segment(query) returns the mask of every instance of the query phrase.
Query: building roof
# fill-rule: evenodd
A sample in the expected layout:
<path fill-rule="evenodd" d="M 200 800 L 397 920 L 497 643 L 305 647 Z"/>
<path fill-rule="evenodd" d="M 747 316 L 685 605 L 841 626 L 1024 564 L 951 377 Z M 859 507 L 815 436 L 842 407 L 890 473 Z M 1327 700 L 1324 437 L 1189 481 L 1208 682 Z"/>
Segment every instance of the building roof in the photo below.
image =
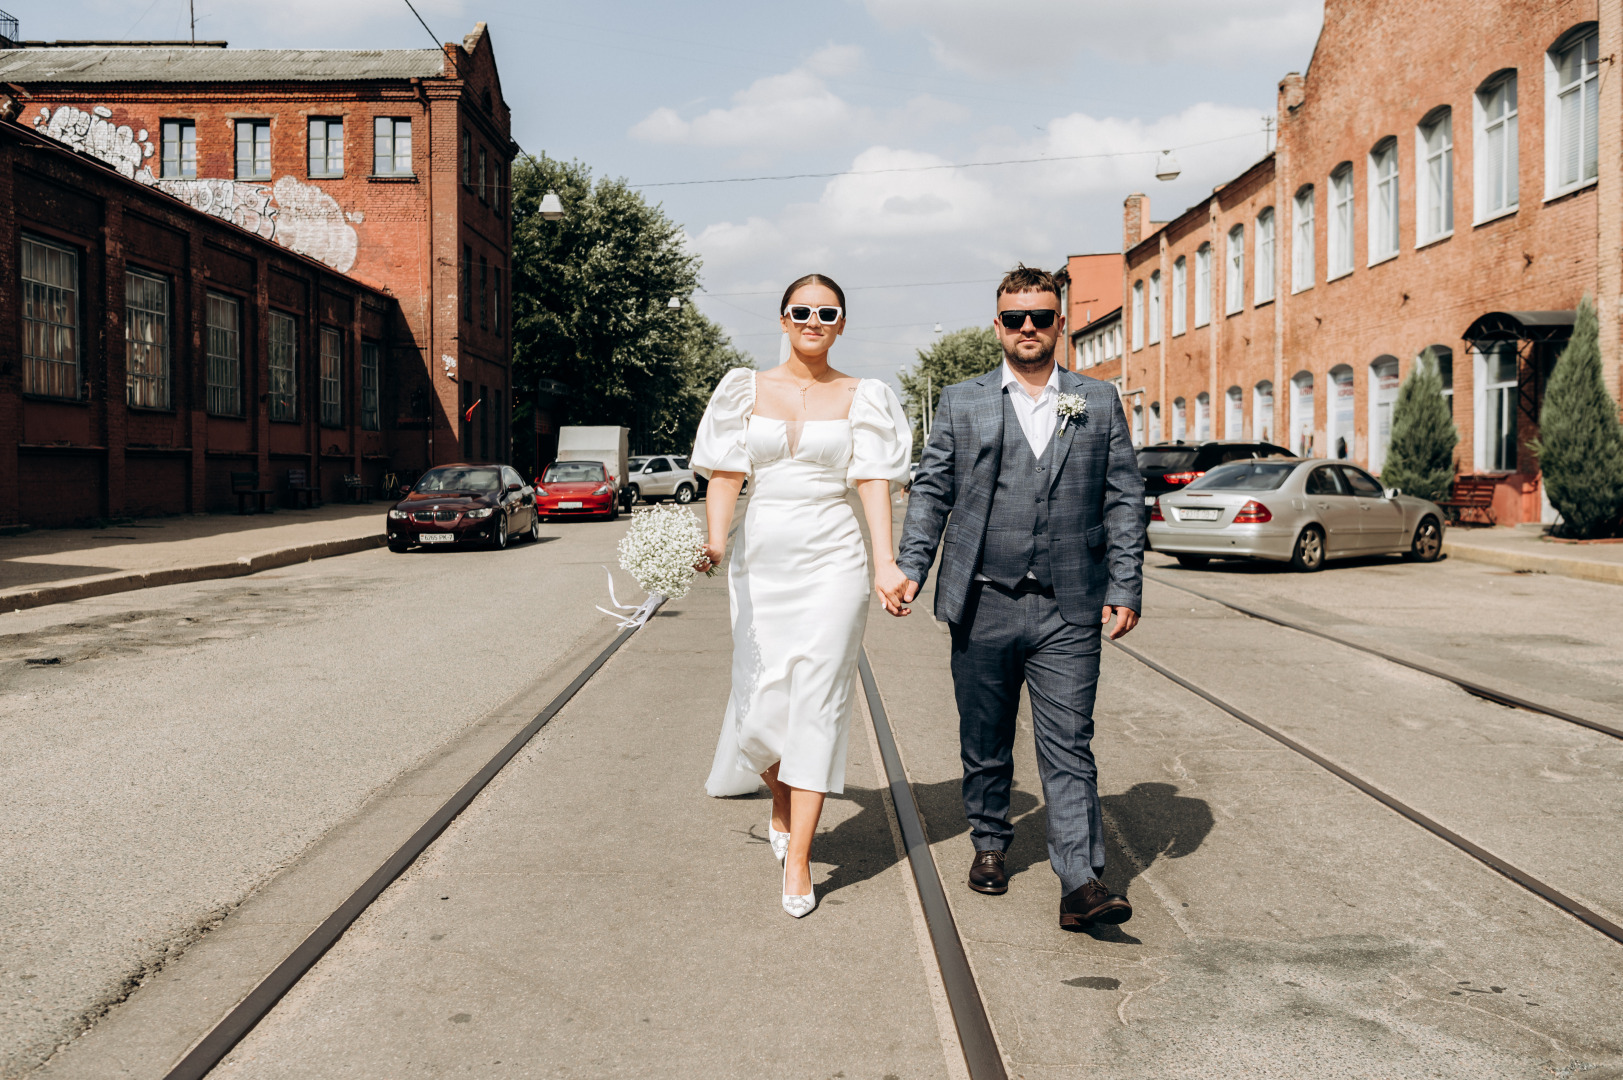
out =
<path fill-rule="evenodd" d="M 439 50 L 237 49 L 96 46 L 92 47 L 0 49 L 0 81 L 19 83 L 79 83 L 329 81 L 401 80 L 443 75 L 447 56 Z"/>

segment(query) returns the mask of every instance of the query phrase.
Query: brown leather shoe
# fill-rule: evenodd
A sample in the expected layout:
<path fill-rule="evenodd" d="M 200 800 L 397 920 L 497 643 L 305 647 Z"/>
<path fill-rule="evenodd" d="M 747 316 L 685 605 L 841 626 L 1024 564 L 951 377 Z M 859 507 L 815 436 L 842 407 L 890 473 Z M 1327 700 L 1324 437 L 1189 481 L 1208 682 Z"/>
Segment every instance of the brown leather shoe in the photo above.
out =
<path fill-rule="evenodd" d="M 971 889 L 984 894 L 999 895 L 1007 892 L 1007 877 L 1004 866 L 1006 855 L 1003 851 L 985 850 L 977 853 L 969 871 L 968 884 Z"/>
<path fill-rule="evenodd" d="M 1059 922 L 1061 929 L 1072 931 L 1080 931 L 1092 924 L 1119 924 L 1128 921 L 1132 915 L 1131 906 L 1125 897 L 1108 892 L 1098 880 L 1091 880 L 1061 900 Z"/>

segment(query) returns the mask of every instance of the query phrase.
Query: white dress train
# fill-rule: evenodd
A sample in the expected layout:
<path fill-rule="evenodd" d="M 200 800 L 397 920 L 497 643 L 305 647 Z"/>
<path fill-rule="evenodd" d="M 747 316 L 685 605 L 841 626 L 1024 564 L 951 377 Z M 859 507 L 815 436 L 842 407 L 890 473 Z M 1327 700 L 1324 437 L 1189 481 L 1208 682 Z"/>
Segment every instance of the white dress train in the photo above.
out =
<path fill-rule="evenodd" d="M 855 390 L 848 420 L 785 421 L 754 416 L 755 371 L 735 368 L 719 382 L 701 422 L 690 461 L 707 478 L 717 470 L 747 473 L 751 487 L 743 525 L 731 546 L 729 593 L 734 644 L 731 691 L 706 791 L 715 797 L 749 794 L 761 784 L 759 774 L 778 762 L 781 782 L 805 790 L 842 793 L 848 735 L 854 704 L 857 657 L 867 618 L 871 576 L 857 512 L 846 492 L 860 480 L 885 479 L 894 491 L 905 480 L 911 459 L 911 427 L 894 392 L 882 381 L 863 379 Z"/>

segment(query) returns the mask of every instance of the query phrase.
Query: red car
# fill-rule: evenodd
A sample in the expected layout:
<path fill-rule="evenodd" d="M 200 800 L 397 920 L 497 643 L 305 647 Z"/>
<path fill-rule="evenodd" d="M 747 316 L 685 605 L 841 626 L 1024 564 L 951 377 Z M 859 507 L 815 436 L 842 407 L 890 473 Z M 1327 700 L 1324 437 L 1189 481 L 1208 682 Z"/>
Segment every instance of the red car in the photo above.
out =
<path fill-rule="evenodd" d="M 557 461 L 548 466 L 534 484 L 535 502 L 538 514 L 544 519 L 572 516 L 591 516 L 613 521 L 619 516 L 619 497 L 614 485 L 609 478 L 604 464 L 598 461 L 578 460 L 574 461 Z"/>
<path fill-rule="evenodd" d="M 513 468 L 494 464 L 451 464 L 424 471 L 405 496 L 388 511 L 386 519 L 388 546 L 394 552 L 404 552 L 414 545 L 455 547 L 471 542 L 505 549 L 510 538 L 538 540 L 540 532 L 534 493 Z"/>

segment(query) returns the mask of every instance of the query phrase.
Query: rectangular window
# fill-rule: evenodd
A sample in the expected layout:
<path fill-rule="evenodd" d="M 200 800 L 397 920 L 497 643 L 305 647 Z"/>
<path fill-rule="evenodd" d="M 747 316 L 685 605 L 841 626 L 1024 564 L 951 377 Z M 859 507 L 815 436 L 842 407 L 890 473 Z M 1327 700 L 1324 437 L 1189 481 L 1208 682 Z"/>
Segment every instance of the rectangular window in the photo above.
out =
<path fill-rule="evenodd" d="M 236 179 L 252 179 L 269 178 L 271 174 L 270 139 L 270 120 L 238 120 L 235 126 L 236 135 L 235 172 Z"/>
<path fill-rule="evenodd" d="M 478 189 L 480 200 L 488 202 L 487 175 L 487 149 L 480 145 L 478 161 Z"/>
<path fill-rule="evenodd" d="M 1482 466 L 1486 471 L 1513 472 L 1517 466 L 1518 446 L 1516 409 L 1518 396 L 1517 359 L 1513 346 L 1505 344 L 1484 355 L 1484 403 L 1482 422 L 1484 430 Z"/>
<path fill-rule="evenodd" d="M 343 405 L 343 345 L 341 332 L 335 328 L 323 327 L 320 332 L 320 424 L 330 427 L 342 427 L 344 422 Z"/>
<path fill-rule="evenodd" d="M 1162 335 L 1162 284 L 1160 271 L 1158 270 L 1151 274 L 1149 285 L 1148 312 L 1148 340 L 1150 344 L 1159 343 Z"/>
<path fill-rule="evenodd" d="M 1512 73 L 1476 95 L 1474 108 L 1477 122 L 1476 155 L 1476 219 L 1480 221 L 1514 211 L 1519 203 L 1519 179 L 1517 91 L 1517 77 Z"/>
<path fill-rule="evenodd" d="M 482 254 L 479 258 L 479 321 L 482 329 L 489 328 L 489 270 L 488 261 Z"/>
<path fill-rule="evenodd" d="M 1187 329 L 1187 259 L 1181 255 L 1175 262 L 1173 268 L 1171 302 L 1172 306 L 1171 319 L 1173 336 L 1183 335 Z"/>
<path fill-rule="evenodd" d="M 363 341 L 361 348 L 361 410 L 360 425 L 363 430 L 376 431 L 381 429 L 380 420 L 380 346 L 376 343 Z"/>
<path fill-rule="evenodd" d="M 1451 111 L 1445 110 L 1419 127 L 1419 150 L 1422 162 L 1421 174 L 1418 178 L 1418 227 L 1421 243 L 1451 234 L 1453 226 L 1452 156 L 1453 152 Z"/>
<path fill-rule="evenodd" d="M 1329 223 L 1327 280 L 1332 280 L 1353 270 L 1354 186 L 1352 166 L 1344 166 L 1331 176 L 1331 215 Z"/>
<path fill-rule="evenodd" d="M 298 419 L 297 400 L 297 322 L 293 317 L 281 312 L 271 311 L 269 317 L 269 416 L 271 420 L 290 421 Z"/>
<path fill-rule="evenodd" d="M 505 165 L 498 165 L 495 169 L 493 184 L 493 201 L 496 213 L 500 217 L 505 215 L 506 190 L 509 179 L 509 171 Z"/>
<path fill-rule="evenodd" d="M 461 306 L 463 319 L 471 323 L 473 316 L 472 262 L 471 245 L 464 245 L 460 270 L 462 301 Z"/>
<path fill-rule="evenodd" d="M 375 175 L 389 175 L 408 176 L 413 175 L 411 119 L 378 117 L 374 121 L 374 158 L 373 171 Z"/>
<path fill-rule="evenodd" d="M 504 273 L 501 267 L 494 268 L 493 313 L 494 331 L 498 337 L 502 336 L 504 331 L 504 310 L 505 306 Z"/>
<path fill-rule="evenodd" d="M 309 144 L 308 165 L 310 177 L 342 177 L 344 170 L 343 135 L 343 123 L 341 119 L 310 119 L 309 124 Z"/>
<path fill-rule="evenodd" d="M 171 406 L 171 328 L 168 278 L 131 269 L 126 271 L 126 342 L 127 402 L 131 407 L 167 409 Z"/>
<path fill-rule="evenodd" d="M 196 178 L 196 131 L 195 122 L 191 120 L 164 120 L 161 125 L 161 155 L 160 174 L 162 178 Z"/>
<path fill-rule="evenodd" d="M 1400 210 L 1399 204 L 1398 153 L 1395 139 L 1388 139 L 1370 154 L 1369 165 L 1370 181 L 1373 200 L 1370 217 L 1369 262 L 1373 264 L 1398 253 Z"/>
<path fill-rule="evenodd" d="M 207 296 L 206 407 L 210 414 L 225 416 L 241 416 L 243 411 L 240 301 L 210 292 Z"/>
<path fill-rule="evenodd" d="M 1197 251 L 1195 268 L 1194 323 L 1196 327 L 1204 326 L 1210 323 L 1212 316 L 1213 287 L 1212 266 L 1212 250 L 1209 243 L 1203 243 Z"/>
<path fill-rule="evenodd" d="M 1294 200 L 1294 229 L 1292 249 L 1292 288 L 1296 293 L 1313 287 L 1315 274 L 1315 190 L 1310 186 L 1299 191 Z"/>
<path fill-rule="evenodd" d="M 472 157 L 471 144 L 471 139 L 468 131 L 464 128 L 461 133 L 460 154 L 461 183 L 466 187 L 471 187 L 471 161 Z"/>
<path fill-rule="evenodd" d="M 1551 152 L 1547 156 L 1548 193 L 1553 196 L 1590 182 L 1598 176 L 1598 34 L 1591 32 L 1549 56 L 1546 79 L 1554 94 L 1554 108 L 1549 113 L 1547 130 L 1555 134 L 1546 140 Z"/>
<path fill-rule="evenodd" d="M 1132 291 L 1132 350 L 1137 351 L 1143 348 L 1145 320 L 1144 303 L 1144 285 L 1141 279 L 1133 284 Z"/>
<path fill-rule="evenodd" d="M 1245 279 L 1244 268 L 1244 250 L 1245 246 L 1243 225 L 1236 225 L 1229 231 L 1227 239 L 1226 295 L 1225 310 L 1227 314 L 1234 314 L 1243 310 L 1243 301 Z"/>
<path fill-rule="evenodd" d="M 22 238 L 23 347 L 23 393 L 74 399 L 80 396 L 78 256 L 74 250 L 30 237 Z"/>
<path fill-rule="evenodd" d="M 1275 254 L 1275 215 L 1272 207 L 1262 210 L 1256 221 L 1256 252 L 1254 276 L 1254 303 L 1262 303 L 1274 299 L 1276 267 Z"/>
<path fill-rule="evenodd" d="M 482 403 L 476 416 L 479 427 L 480 460 L 490 461 L 490 409 L 488 404 L 490 396 L 488 386 L 481 384 L 479 396 L 476 400 Z"/>

